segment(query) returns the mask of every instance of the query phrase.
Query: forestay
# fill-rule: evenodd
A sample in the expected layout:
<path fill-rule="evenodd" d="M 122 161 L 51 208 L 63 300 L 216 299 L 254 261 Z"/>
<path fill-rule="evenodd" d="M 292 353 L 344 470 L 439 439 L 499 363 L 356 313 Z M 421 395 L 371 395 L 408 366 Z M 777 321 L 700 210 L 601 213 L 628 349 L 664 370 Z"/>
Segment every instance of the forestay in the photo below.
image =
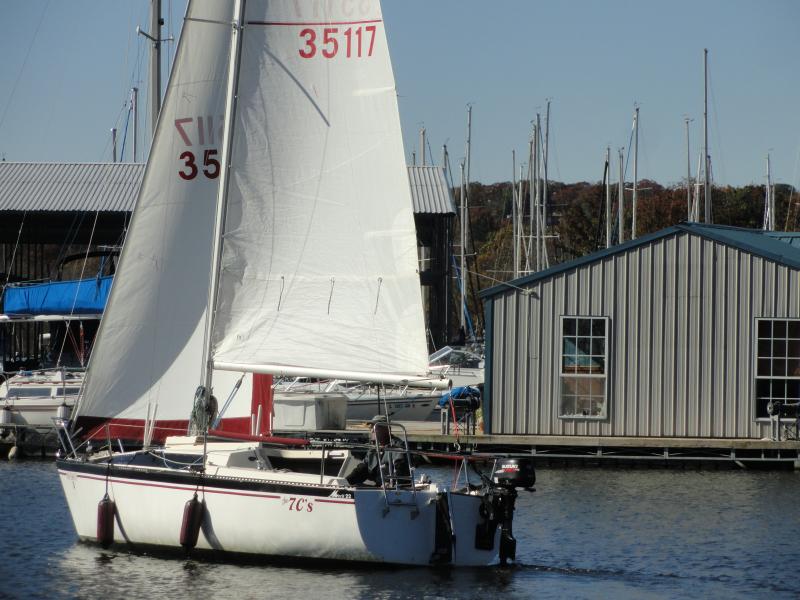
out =
<path fill-rule="evenodd" d="M 217 304 L 213 332 L 214 366 L 229 368 L 233 364 L 275 373 L 313 370 L 383 374 L 423 374 L 428 368 L 412 206 L 406 171 L 394 81 L 380 7 L 376 0 L 315 2 L 248 0 L 246 4 L 236 112 L 234 116 L 231 168 Z"/>
<path fill-rule="evenodd" d="M 92 355 L 84 394 L 77 413 L 81 415 L 142 419 L 158 404 L 158 419 L 188 419 L 196 386 L 200 383 L 214 223 L 220 167 L 221 134 L 232 25 L 232 3 L 215 0 L 195 0 L 190 4 L 145 175 L 109 300 Z M 237 376 L 231 373 L 216 379 L 215 393 L 224 399 Z M 250 398 L 242 398 L 249 409 Z"/>

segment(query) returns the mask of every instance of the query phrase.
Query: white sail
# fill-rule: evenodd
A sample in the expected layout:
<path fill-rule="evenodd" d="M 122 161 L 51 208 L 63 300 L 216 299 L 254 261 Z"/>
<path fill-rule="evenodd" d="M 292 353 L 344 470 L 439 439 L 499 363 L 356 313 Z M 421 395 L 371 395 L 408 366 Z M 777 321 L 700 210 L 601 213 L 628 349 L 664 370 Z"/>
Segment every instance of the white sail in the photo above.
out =
<path fill-rule="evenodd" d="M 196 386 L 200 384 L 214 221 L 217 197 L 221 139 L 231 34 L 232 2 L 216 0 L 195 0 L 190 4 L 144 178 L 111 293 L 90 362 L 85 392 L 78 409 L 79 415 L 141 419 L 157 411 L 158 419 L 188 419 Z M 215 393 L 223 402 L 237 376 L 216 379 Z M 239 395 L 249 408 L 250 398 L 240 391 Z"/>
<path fill-rule="evenodd" d="M 421 375 L 428 368 L 412 206 L 404 158 L 395 87 L 379 1 L 313 2 L 250 0 L 246 3 L 240 73 L 233 127 L 233 143 L 219 287 L 213 334 L 214 365 L 220 368 L 243 367 L 262 372 L 325 372 Z"/>

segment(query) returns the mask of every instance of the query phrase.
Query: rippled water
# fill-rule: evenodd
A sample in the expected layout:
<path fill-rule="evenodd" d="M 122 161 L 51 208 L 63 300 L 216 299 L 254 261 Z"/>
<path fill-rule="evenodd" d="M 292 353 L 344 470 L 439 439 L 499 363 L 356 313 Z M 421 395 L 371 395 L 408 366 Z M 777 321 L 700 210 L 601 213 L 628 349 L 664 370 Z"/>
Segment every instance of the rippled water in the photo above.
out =
<path fill-rule="evenodd" d="M 23 598 L 268 598 L 516 598 L 799 598 L 800 574 L 795 566 L 800 552 L 800 472 L 774 472 L 578 469 L 540 469 L 535 494 L 521 494 L 515 524 L 519 564 L 512 568 L 436 570 L 427 569 L 341 568 L 230 564 L 112 552 L 77 542 L 53 463 L 45 462 L 4 463 L 0 463 L 0 597 Z"/>

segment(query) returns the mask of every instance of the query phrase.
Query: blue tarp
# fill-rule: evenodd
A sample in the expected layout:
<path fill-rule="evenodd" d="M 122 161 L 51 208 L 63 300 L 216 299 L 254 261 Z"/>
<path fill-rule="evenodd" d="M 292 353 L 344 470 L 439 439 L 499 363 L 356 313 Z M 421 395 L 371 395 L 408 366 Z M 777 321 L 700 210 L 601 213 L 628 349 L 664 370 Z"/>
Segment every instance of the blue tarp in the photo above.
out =
<path fill-rule="evenodd" d="M 38 315 L 101 314 L 104 310 L 114 276 L 107 276 L 81 280 L 59 281 L 41 284 L 10 286 L 5 289 L 3 312 L 10 315 Z"/>
<path fill-rule="evenodd" d="M 448 405 L 451 399 L 456 407 L 468 408 L 474 410 L 480 407 L 481 397 L 480 391 L 477 387 L 471 386 L 453 387 L 449 392 L 443 393 L 438 403 L 439 407 L 444 407 Z"/>

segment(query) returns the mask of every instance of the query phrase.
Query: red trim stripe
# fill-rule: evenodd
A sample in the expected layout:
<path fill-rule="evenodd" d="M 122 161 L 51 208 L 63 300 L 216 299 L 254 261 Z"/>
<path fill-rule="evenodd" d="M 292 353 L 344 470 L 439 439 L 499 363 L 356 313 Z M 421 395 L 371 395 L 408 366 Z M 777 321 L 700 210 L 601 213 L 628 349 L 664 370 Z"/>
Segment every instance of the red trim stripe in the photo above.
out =
<path fill-rule="evenodd" d="M 354 25 L 376 23 L 381 23 L 383 19 L 372 19 L 372 20 L 324 22 L 282 22 L 260 21 L 248 21 L 247 25 L 277 26 L 320 26 L 343 25 Z"/>

